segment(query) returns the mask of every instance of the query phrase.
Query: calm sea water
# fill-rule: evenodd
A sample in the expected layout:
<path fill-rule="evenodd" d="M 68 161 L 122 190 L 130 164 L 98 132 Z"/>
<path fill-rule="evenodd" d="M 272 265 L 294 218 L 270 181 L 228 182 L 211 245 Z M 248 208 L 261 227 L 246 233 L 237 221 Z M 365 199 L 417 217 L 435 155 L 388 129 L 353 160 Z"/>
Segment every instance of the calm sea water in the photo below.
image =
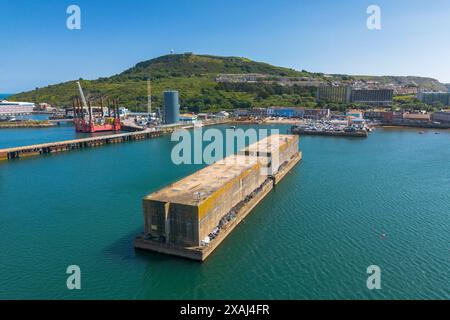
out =
<path fill-rule="evenodd" d="M 4 129 L 0 129 L 0 149 L 14 147 L 51 142 L 84 138 L 93 136 L 110 135 L 112 132 L 100 132 L 91 134 L 89 133 L 79 133 L 75 132 L 73 125 L 64 123 L 59 126 L 48 128 Z M 36 121 L 49 116 L 43 115 L 34 115 L 31 117 Z"/>
<path fill-rule="evenodd" d="M 10 94 L 4 93 L 0 93 L 0 100 L 3 99 L 5 99 L 9 97 L 10 96 L 12 95 Z"/>
<path fill-rule="evenodd" d="M 141 200 L 143 196 L 198 169 L 194 166 L 174 166 L 169 159 L 173 144 L 168 137 L 16 161 L 0 163 L 0 298 L 89 299 L 103 298 L 146 299 L 275 299 L 279 298 L 296 299 L 449 299 L 450 262 L 449 258 L 450 224 L 450 132 L 435 135 L 432 130 L 420 136 L 416 130 L 378 130 L 367 139 L 348 139 L 324 137 L 302 137 L 300 144 L 304 157 L 302 161 L 254 210 L 204 264 L 168 256 L 133 250 L 133 237 L 143 230 Z M 82 272 L 82 291 L 66 290 L 66 267 L 73 264 L 80 265 Z M 369 291 L 366 287 L 367 267 L 374 264 L 380 266 L 382 273 L 382 290 Z M 23 131 L 24 139 L 32 139 L 29 131 Z"/>

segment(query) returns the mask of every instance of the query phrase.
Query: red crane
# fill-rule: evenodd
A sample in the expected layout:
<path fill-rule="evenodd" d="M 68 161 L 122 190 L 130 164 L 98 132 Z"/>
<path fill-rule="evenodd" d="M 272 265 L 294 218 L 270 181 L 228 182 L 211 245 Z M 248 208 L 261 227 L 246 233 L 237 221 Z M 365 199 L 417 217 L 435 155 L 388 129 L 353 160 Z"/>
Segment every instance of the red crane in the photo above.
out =
<path fill-rule="evenodd" d="M 112 106 L 108 103 L 108 116 L 105 116 L 103 110 L 103 97 L 100 98 L 101 111 L 99 116 L 94 115 L 90 100 L 87 102 L 80 84 L 81 83 L 77 82 L 81 98 L 81 102 L 78 97 L 74 99 L 73 103 L 74 113 L 74 124 L 77 132 L 89 133 L 109 131 L 120 131 L 121 127 L 118 103 L 118 99 L 114 99 Z M 111 107 L 115 113 L 111 116 Z M 87 111 L 87 114 L 84 112 Z"/>

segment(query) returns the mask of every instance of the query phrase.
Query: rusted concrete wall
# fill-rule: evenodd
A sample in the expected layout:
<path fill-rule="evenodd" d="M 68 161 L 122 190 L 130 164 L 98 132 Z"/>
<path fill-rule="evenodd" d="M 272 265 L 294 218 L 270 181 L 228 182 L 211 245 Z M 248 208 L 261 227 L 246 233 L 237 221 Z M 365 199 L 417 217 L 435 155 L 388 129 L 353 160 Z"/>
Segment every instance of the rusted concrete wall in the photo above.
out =
<path fill-rule="evenodd" d="M 223 216 L 229 212 L 234 207 L 252 192 L 260 186 L 265 178 L 260 176 L 260 165 L 256 163 L 251 169 L 247 170 L 217 191 L 199 206 L 199 222 L 200 228 L 199 241 L 203 240 L 219 223 Z"/>
<path fill-rule="evenodd" d="M 293 137 L 287 144 L 282 146 L 278 155 L 279 157 L 279 166 L 288 161 L 299 152 L 299 146 L 298 148 L 299 141 L 299 137 L 297 136 L 293 136 Z M 278 172 L 278 167 L 277 170 Z"/>
<path fill-rule="evenodd" d="M 260 166 L 256 161 L 251 168 L 246 170 L 214 192 L 205 200 L 195 205 L 189 205 L 165 202 L 149 199 L 144 199 L 143 203 L 145 227 L 145 233 L 154 237 L 164 236 L 168 242 L 175 244 L 189 246 L 200 246 L 201 242 L 219 223 L 223 216 L 229 212 L 234 206 L 243 200 L 251 193 L 260 186 L 266 177 L 260 175 Z"/>
<path fill-rule="evenodd" d="M 262 172 L 272 176 L 276 174 L 280 166 L 298 153 L 299 136 L 295 135 L 277 135 L 273 136 L 270 136 L 264 140 L 268 139 L 271 143 L 271 148 L 267 150 L 261 141 L 238 152 L 241 155 L 258 157 L 258 160 L 262 167 Z M 259 146 L 256 149 L 251 146 Z"/>
<path fill-rule="evenodd" d="M 145 233 L 154 237 L 164 237 L 166 241 L 177 245 L 194 246 L 199 246 L 198 217 L 198 209 L 196 206 L 192 206 L 174 203 L 151 200 L 144 199 L 143 204 L 144 211 Z"/>

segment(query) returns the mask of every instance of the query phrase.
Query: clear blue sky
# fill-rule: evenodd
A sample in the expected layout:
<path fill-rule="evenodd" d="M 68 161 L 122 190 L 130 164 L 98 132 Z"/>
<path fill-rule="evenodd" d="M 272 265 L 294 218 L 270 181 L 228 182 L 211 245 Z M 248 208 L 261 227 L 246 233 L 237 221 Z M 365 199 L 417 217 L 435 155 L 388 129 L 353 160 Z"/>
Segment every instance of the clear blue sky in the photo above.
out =
<path fill-rule="evenodd" d="M 93 79 L 118 73 L 140 61 L 166 54 L 172 49 L 177 53 L 190 52 L 209 54 L 243 56 L 277 65 L 317 72 L 382 75 L 416 75 L 434 77 L 443 82 L 450 82 L 450 0 L 359 0 L 337 1 L 327 0 L 91 0 L 0 0 L 0 92 L 14 93 L 77 78 Z M 382 30 L 369 31 L 366 26 L 366 8 L 373 3 L 381 7 Z M 81 7 L 82 30 L 69 31 L 66 27 L 66 10 L 71 3 Z"/>

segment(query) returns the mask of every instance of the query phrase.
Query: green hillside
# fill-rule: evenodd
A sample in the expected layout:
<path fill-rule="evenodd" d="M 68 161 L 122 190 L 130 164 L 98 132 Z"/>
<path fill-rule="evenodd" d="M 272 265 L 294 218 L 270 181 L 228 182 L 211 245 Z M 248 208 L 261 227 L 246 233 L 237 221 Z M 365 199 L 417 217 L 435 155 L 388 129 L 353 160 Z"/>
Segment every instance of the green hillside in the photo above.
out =
<path fill-rule="evenodd" d="M 276 85 L 269 85 L 261 83 L 226 86 L 217 83 L 215 79 L 218 74 L 242 74 L 255 73 L 268 75 L 276 77 L 307 77 L 318 76 L 305 72 L 301 72 L 286 68 L 278 67 L 238 57 L 221 57 L 204 55 L 187 54 L 168 55 L 139 63 L 122 73 L 106 78 L 100 78 L 96 80 L 82 80 L 81 83 L 86 95 L 91 96 L 104 95 L 113 98 L 118 98 L 121 104 L 135 111 L 146 110 L 147 100 L 147 78 L 152 77 L 152 104 L 159 108 L 162 104 L 162 91 L 170 89 L 180 90 L 181 105 L 190 111 L 200 111 L 251 107 L 252 106 L 289 105 L 315 105 L 315 90 L 311 89 L 298 87 L 286 88 Z M 49 86 L 18 94 L 9 99 L 14 100 L 23 100 L 37 103 L 44 102 L 63 107 L 71 106 L 72 97 L 78 94 L 75 81 Z"/>
<path fill-rule="evenodd" d="M 278 106 L 293 106 L 316 107 L 315 97 L 316 89 L 311 87 L 297 86 L 282 86 L 260 81 L 253 83 L 219 83 L 214 80 L 220 74 L 260 74 L 265 76 L 264 80 L 278 80 L 283 77 L 298 78 L 313 78 L 327 82 L 343 80 L 369 80 L 400 85 L 412 85 L 429 90 L 447 90 L 446 86 L 435 79 L 420 77 L 335 75 L 325 77 L 324 75 L 274 66 L 240 57 L 224 57 L 187 53 L 167 55 L 138 63 L 133 67 L 119 74 L 106 78 L 100 78 L 96 80 L 81 80 L 86 95 L 93 97 L 101 95 L 119 99 L 121 105 L 125 106 L 134 111 L 144 111 L 147 107 L 147 78 L 152 78 L 152 98 L 153 106 L 162 107 L 162 91 L 171 89 L 180 91 L 181 105 L 185 110 L 197 112 L 239 108 Z M 18 100 L 29 101 L 37 103 L 46 102 L 59 107 L 70 107 L 72 98 L 78 94 L 75 81 L 40 88 L 12 96 L 10 100 Z M 334 109 L 346 108 L 347 106 L 331 106 L 327 106 Z"/>
<path fill-rule="evenodd" d="M 207 74 L 217 75 L 221 73 L 236 74 L 256 73 L 280 76 L 295 77 L 307 76 L 310 73 L 299 72 L 292 69 L 277 67 L 265 63 L 257 62 L 244 58 L 238 57 L 223 57 L 207 55 L 195 55 L 187 52 L 187 54 L 169 55 L 163 56 L 150 60 L 138 63 L 137 65 L 112 78 L 115 80 L 139 80 L 146 79 L 150 73 L 153 79 L 173 77 L 199 76 Z"/>

